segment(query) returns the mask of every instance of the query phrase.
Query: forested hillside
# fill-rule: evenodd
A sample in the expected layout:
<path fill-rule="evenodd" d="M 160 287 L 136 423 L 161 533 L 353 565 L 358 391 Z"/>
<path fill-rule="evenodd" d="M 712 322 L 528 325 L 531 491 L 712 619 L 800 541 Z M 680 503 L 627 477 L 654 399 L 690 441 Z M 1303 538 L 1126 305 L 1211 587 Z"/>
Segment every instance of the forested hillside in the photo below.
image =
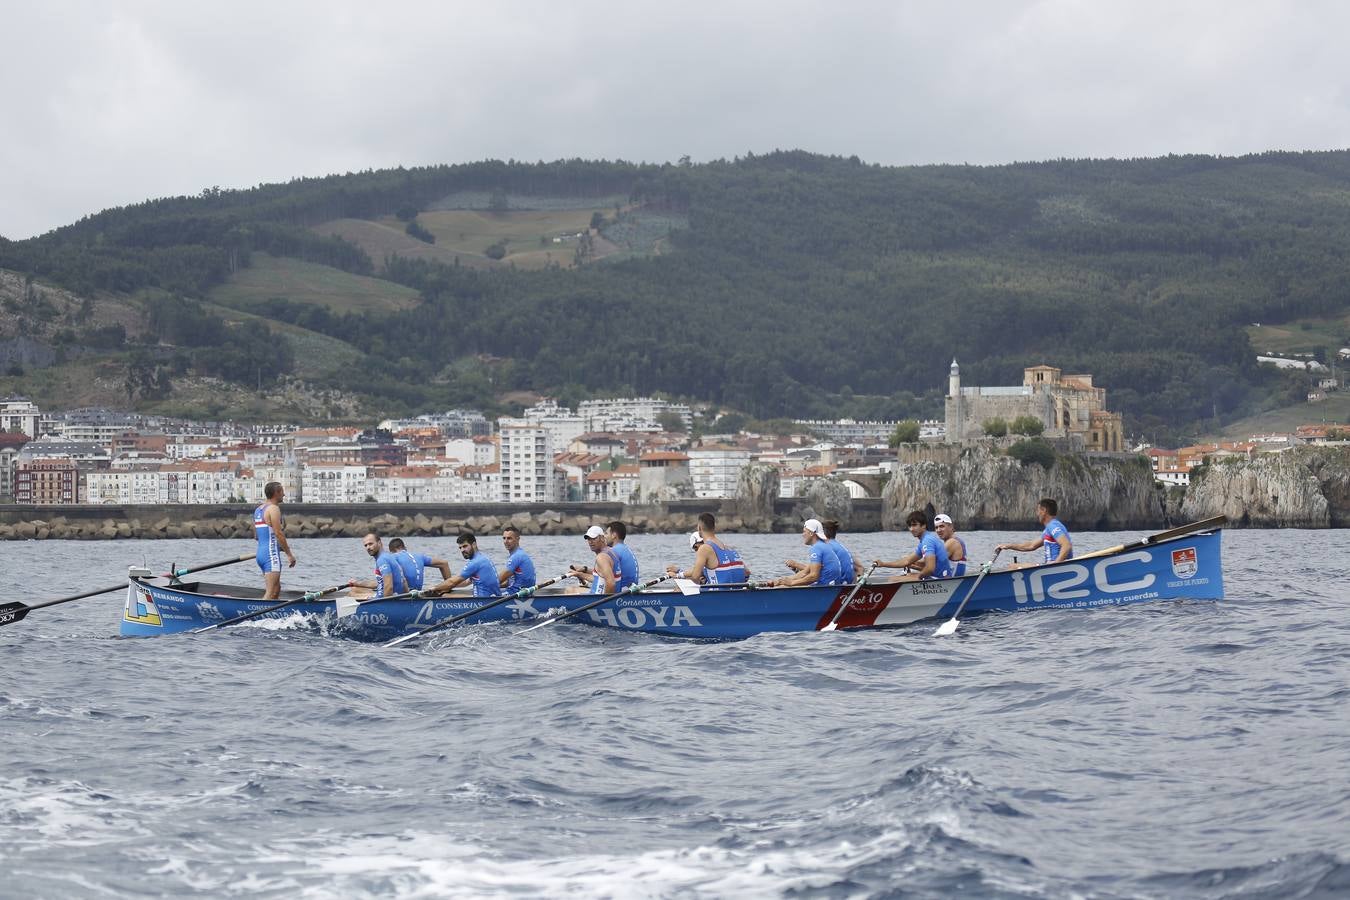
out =
<path fill-rule="evenodd" d="M 304 371 L 319 386 L 363 394 L 389 414 L 461 403 L 488 404 L 510 390 L 537 390 L 573 398 L 599 392 L 656 392 L 726 404 L 758 417 L 938 415 L 949 362 L 958 358 L 967 384 L 1017 384 L 1022 366 L 1042 362 L 1093 373 L 1131 431 L 1172 438 L 1299 397 L 1300 378 L 1258 370 L 1245 328 L 1256 322 L 1335 321 L 1350 308 L 1350 152 L 1276 153 L 1240 158 L 1182 157 L 1121 161 L 1062 161 L 994 167 L 882 167 L 799 151 L 697 165 L 643 165 L 584 161 L 532 164 L 498 162 L 361 173 L 163 200 L 103 212 L 30 241 L 0 241 L 0 267 L 103 303 L 135 303 L 145 311 L 139 363 L 178 376 L 198 371 L 256 387 L 297 369 L 296 335 L 354 347 L 362 362 Z M 536 268 L 514 265 L 507 242 L 482 259 L 372 254 L 324 227 L 337 220 L 401 221 L 418 241 L 436 240 L 417 219 L 465 191 L 492 198 L 486 214 L 507 217 L 518 197 L 569 197 L 596 208 L 580 248 Z M 111 352 L 106 332 L 73 320 L 46 335 L 59 349 Z M 621 239 L 664 222 L 657 253 L 588 254 L 594 242 Z M 343 286 L 310 276 L 302 291 L 287 258 L 360 280 L 360 302 L 340 303 Z M 261 316 L 229 328 L 208 299 Z M 293 280 L 247 278 L 255 261 Z"/>

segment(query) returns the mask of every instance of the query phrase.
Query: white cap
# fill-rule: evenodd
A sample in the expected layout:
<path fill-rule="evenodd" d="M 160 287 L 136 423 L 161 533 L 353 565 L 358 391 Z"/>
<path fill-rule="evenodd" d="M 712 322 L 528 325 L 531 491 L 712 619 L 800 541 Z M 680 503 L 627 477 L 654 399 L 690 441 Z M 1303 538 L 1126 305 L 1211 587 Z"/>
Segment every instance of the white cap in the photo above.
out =
<path fill-rule="evenodd" d="M 696 530 L 688 535 L 690 547 L 692 549 L 696 548 L 698 544 L 704 542 L 700 532 Z"/>
<path fill-rule="evenodd" d="M 827 539 L 826 533 L 820 521 L 814 518 L 804 521 L 803 530 L 812 532 L 822 539 Z"/>
<path fill-rule="evenodd" d="M 939 514 L 934 517 L 935 526 L 938 524 L 945 524 L 952 525 L 953 523 L 952 519 L 947 514 Z"/>
<path fill-rule="evenodd" d="M 597 525 L 591 525 L 583 535 L 588 539 L 600 538 L 604 536 L 604 529 Z"/>

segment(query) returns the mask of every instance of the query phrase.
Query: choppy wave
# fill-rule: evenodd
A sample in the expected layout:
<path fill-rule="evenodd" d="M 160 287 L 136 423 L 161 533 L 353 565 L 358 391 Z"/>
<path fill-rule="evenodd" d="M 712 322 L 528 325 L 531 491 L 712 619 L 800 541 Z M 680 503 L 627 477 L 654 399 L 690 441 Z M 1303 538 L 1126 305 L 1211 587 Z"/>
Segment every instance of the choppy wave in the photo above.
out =
<path fill-rule="evenodd" d="M 324 636 L 300 619 L 164 640 L 110 640 L 121 599 L 45 609 L 0 634 L 0 896 L 313 896 L 846 897 L 1331 898 L 1350 894 L 1350 621 L 1344 610 L 1350 534 L 1265 532 L 1228 535 L 1227 601 L 969 619 L 952 639 L 934 640 L 931 625 L 862 633 L 766 635 L 735 643 L 701 644 L 573 626 L 517 636 L 509 626 L 464 627 L 395 651 Z M 299 541 L 299 557 L 338 569 L 359 547 Z M 687 550 L 678 537 L 642 539 L 639 558 L 678 561 Z M 160 541 L 166 559 L 220 558 L 222 547 Z M 1330 566 L 1271 574 L 1270 560 L 1312 551 Z M 79 545 L 90 566 L 117 570 L 117 545 Z M 559 566 L 575 541 L 534 539 L 545 565 Z M 44 560 L 52 595 L 79 590 L 73 574 Z M 783 537 L 745 539 L 762 557 L 790 552 Z M 862 553 L 889 551 L 896 535 L 859 536 Z"/>

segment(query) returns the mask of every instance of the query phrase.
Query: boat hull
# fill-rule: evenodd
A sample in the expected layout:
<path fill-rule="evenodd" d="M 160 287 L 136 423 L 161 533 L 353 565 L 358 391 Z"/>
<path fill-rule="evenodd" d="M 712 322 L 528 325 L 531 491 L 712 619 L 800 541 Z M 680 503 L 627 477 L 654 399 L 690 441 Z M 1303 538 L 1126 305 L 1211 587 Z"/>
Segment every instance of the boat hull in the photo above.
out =
<path fill-rule="evenodd" d="M 1222 598 L 1221 532 L 1197 534 L 1101 556 L 1014 570 L 993 571 L 977 584 L 977 575 L 928 581 L 867 584 L 859 590 L 837 620 L 839 629 L 854 629 L 904 625 L 925 619 L 951 617 L 973 588 L 962 617 L 987 612 L 1011 612 L 1050 608 L 1092 608 L 1170 599 L 1218 599 Z M 852 586 L 702 590 L 697 595 L 659 589 L 623 596 L 567 620 L 615 629 L 701 639 L 739 639 L 766 632 L 815 631 L 828 625 L 852 591 Z M 256 596 L 238 596 L 239 588 L 205 584 L 159 585 L 139 578 L 130 584 L 120 629 L 124 636 L 148 636 L 188 631 L 228 620 L 276 604 Z M 351 616 L 338 620 L 333 601 L 303 601 L 252 620 L 301 618 L 330 634 L 362 640 L 389 640 L 483 605 L 484 598 L 448 597 L 366 602 Z M 525 623 L 559 609 L 575 609 L 595 599 L 588 594 L 542 594 L 506 602 L 467 620 L 465 624 L 493 622 Z"/>

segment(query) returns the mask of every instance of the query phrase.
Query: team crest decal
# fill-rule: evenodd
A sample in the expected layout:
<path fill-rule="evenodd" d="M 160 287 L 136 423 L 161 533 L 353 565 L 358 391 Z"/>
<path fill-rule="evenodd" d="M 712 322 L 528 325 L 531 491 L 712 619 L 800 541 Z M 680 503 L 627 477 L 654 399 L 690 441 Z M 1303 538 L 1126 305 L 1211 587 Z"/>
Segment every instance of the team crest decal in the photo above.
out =
<path fill-rule="evenodd" d="M 124 620 L 150 626 L 162 626 L 162 619 L 151 594 L 143 588 L 133 585 L 129 588 L 124 610 Z"/>
<path fill-rule="evenodd" d="M 1172 570 L 1177 577 L 1182 579 L 1193 577 L 1198 570 L 1197 561 L 1197 554 L 1195 548 L 1191 547 L 1172 551 Z"/>

